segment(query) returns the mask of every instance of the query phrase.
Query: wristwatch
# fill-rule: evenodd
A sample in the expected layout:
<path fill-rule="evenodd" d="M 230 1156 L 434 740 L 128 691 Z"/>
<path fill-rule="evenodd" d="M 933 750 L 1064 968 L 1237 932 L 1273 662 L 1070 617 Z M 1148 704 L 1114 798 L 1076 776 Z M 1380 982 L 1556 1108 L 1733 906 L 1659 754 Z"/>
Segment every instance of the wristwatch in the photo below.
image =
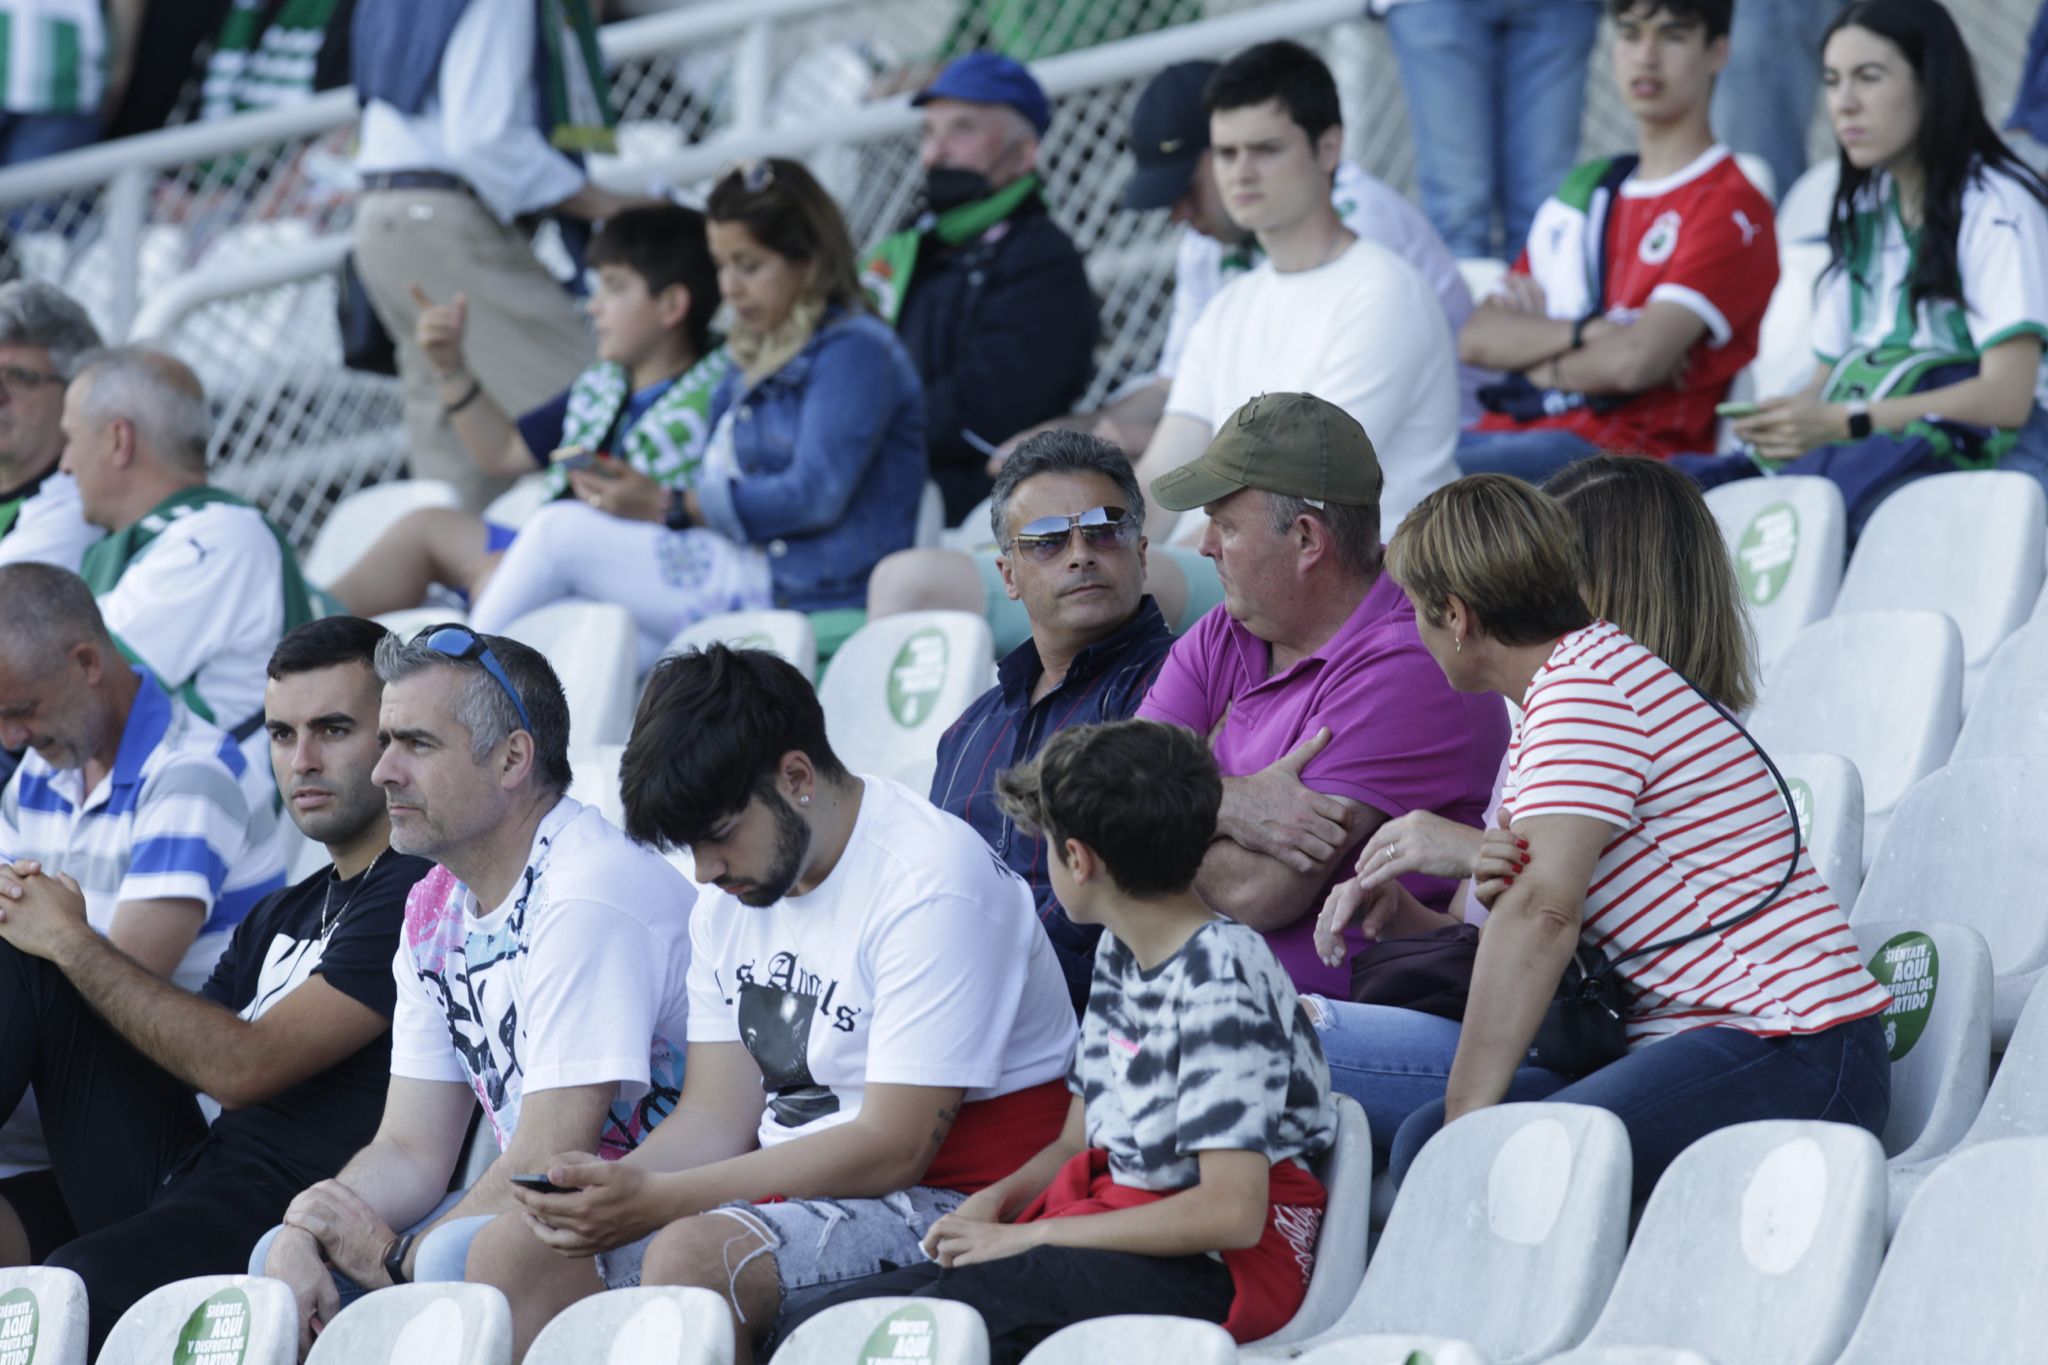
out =
<path fill-rule="evenodd" d="M 382 1266 L 394 1285 L 410 1283 L 410 1279 L 404 1268 L 405 1259 L 418 1234 L 409 1230 L 395 1238 L 382 1258 Z"/>
<path fill-rule="evenodd" d="M 1854 399 L 1846 403 L 1848 433 L 1851 440 L 1863 440 L 1871 435 L 1873 428 L 1868 402 L 1861 399 Z"/>
<path fill-rule="evenodd" d="M 664 523 L 668 530 L 679 531 L 689 528 L 692 524 L 687 502 L 687 496 L 684 488 L 677 486 L 669 491 Z"/>

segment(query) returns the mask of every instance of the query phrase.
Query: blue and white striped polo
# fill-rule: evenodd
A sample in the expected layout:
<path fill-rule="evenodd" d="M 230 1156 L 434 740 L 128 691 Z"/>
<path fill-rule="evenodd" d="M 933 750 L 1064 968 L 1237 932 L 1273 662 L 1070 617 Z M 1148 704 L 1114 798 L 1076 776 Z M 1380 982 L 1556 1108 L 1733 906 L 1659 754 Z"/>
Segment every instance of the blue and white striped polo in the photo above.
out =
<path fill-rule="evenodd" d="M 268 773 L 253 775 L 234 740 L 165 693 L 146 670 L 136 668 L 141 681 L 111 771 L 90 794 L 83 792 L 83 769 L 57 769 L 31 749 L 0 796 L 0 854 L 38 860 L 73 877 L 85 893 L 89 923 L 105 934 L 121 902 L 163 899 L 197 900 L 209 912 L 201 932 L 175 974 L 179 983 L 193 989 L 206 980 L 235 927 L 259 899 L 285 884 L 284 860 Z"/>

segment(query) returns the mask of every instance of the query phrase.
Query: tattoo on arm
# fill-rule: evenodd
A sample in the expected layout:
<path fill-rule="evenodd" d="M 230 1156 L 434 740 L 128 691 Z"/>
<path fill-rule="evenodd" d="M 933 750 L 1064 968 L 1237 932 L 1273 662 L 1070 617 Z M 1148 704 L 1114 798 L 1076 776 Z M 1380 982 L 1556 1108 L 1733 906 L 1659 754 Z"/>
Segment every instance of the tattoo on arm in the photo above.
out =
<path fill-rule="evenodd" d="M 937 1113 L 931 1139 L 934 1149 L 942 1145 L 959 1114 L 959 1107 L 955 1106 L 950 1108 L 942 1108 Z"/>

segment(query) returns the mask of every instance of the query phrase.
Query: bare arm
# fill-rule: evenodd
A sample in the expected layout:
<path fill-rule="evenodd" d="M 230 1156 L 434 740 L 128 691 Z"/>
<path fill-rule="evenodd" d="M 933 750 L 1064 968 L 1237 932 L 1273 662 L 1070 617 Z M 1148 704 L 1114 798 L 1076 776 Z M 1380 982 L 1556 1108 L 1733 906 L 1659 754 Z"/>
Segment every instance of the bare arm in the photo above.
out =
<path fill-rule="evenodd" d="M 192 946 L 204 924 L 207 910 L 200 901 L 187 898 L 126 901 L 119 903 L 108 931 L 108 940 L 147 972 L 168 979 Z"/>
<path fill-rule="evenodd" d="M 1373 807 L 1355 803 L 1344 819 L 1345 836 L 1327 858 L 1315 859 L 1302 871 L 1277 858 L 1255 852 L 1225 837 L 1211 844 L 1195 880 L 1196 890 L 1214 910 L 1263 933 L 1282 929 L 1318 907 L 1344 853 L 1372 835 L 1387 816 Z"/>
<path fill-rule="evenodd" d="M 1465 364 L 1507 371 L 1521 371 L 1566 352 L 1571 346 L 1572 321 L 1523 310 L 1493 299 L 1474 309 L 1458 337 L 1459 358 Z"/>
<path fill-rule="evenodd" d="M 1563 390 L 1599 394 L 1635 394 L 1674 380 L 1691 348 L 1707 334 L 1707 325 L 1696 313 L 1674 302 L 1652 302 L 1633 323 L 1621 327 L 1599 320 L 1587 326 L 1585 344 L 1578 350 L 1567 350 L 1531 373 L 1532 380 Z"/>
<path fill-rule="evenodd" d="M 461 292 L 444 304 L 437 304 L 417 282 L 411 286 L 411 296 L 416 307 L 415 341 L 435 375 L 440 398 L 451 428 L 474 463 L 487 474 L 511 478 L 534 472 L 539 464 L 513 421 L 465 364 L 464 353 L 468 300 Z"/>
<path fill-rule="evenodd" d="M 1213 431 L 1206 423 L 1181 413 L 1166 413 L 1160 419 L 1147 447 L 1135 464 L 1135 471 L 1146 502 L 1147 534 L 1155 545 L 1169 544 L 1179 514 L 1163 508 L 1154 500 L 1150 487 L 1153 480 L 1198 458 L 1208 446 Z"/>

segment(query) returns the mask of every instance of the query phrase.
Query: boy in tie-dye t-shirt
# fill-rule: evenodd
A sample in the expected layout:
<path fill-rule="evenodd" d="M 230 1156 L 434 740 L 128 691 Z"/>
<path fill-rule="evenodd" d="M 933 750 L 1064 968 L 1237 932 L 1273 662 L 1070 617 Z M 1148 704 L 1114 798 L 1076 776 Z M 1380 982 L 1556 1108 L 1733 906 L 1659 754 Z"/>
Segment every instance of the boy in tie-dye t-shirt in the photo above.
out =
<path fill-rule="evenodd" d="M 1201 739 L 1176 725 L 1132 721 L 1062 730 L 1033 763 L 1003 774 L 997 790 L 1012 818 L 1047 838 L 1054 889 L 1072 917 L 1104 926 L 1070 1083 L 1074 1096 L 1063 1136 L 1010 1176 L 972 1197 L 934 1225 L 924 1244 L 931 1262 L 869 1277 L 807 1310 L 854 1298 L 902 1294 L 953 1299 L 976 1307 L 988 1325 L 992 1362 L 1016 1361 L 1058 1328 L 1089 1318 L 1134 1313 L 1188 1316 L 1220 1323 L 1240 1341 L 1256 1340 L 1286 1324 L 1304 1298 L 1326 1194 L 1308 1167 L 1335 1139 L 1327 1065 L 1286 973 L 1260 933 L 1213 914 L 1191 888 L 1213 834 L 1222 783 Z"/>

